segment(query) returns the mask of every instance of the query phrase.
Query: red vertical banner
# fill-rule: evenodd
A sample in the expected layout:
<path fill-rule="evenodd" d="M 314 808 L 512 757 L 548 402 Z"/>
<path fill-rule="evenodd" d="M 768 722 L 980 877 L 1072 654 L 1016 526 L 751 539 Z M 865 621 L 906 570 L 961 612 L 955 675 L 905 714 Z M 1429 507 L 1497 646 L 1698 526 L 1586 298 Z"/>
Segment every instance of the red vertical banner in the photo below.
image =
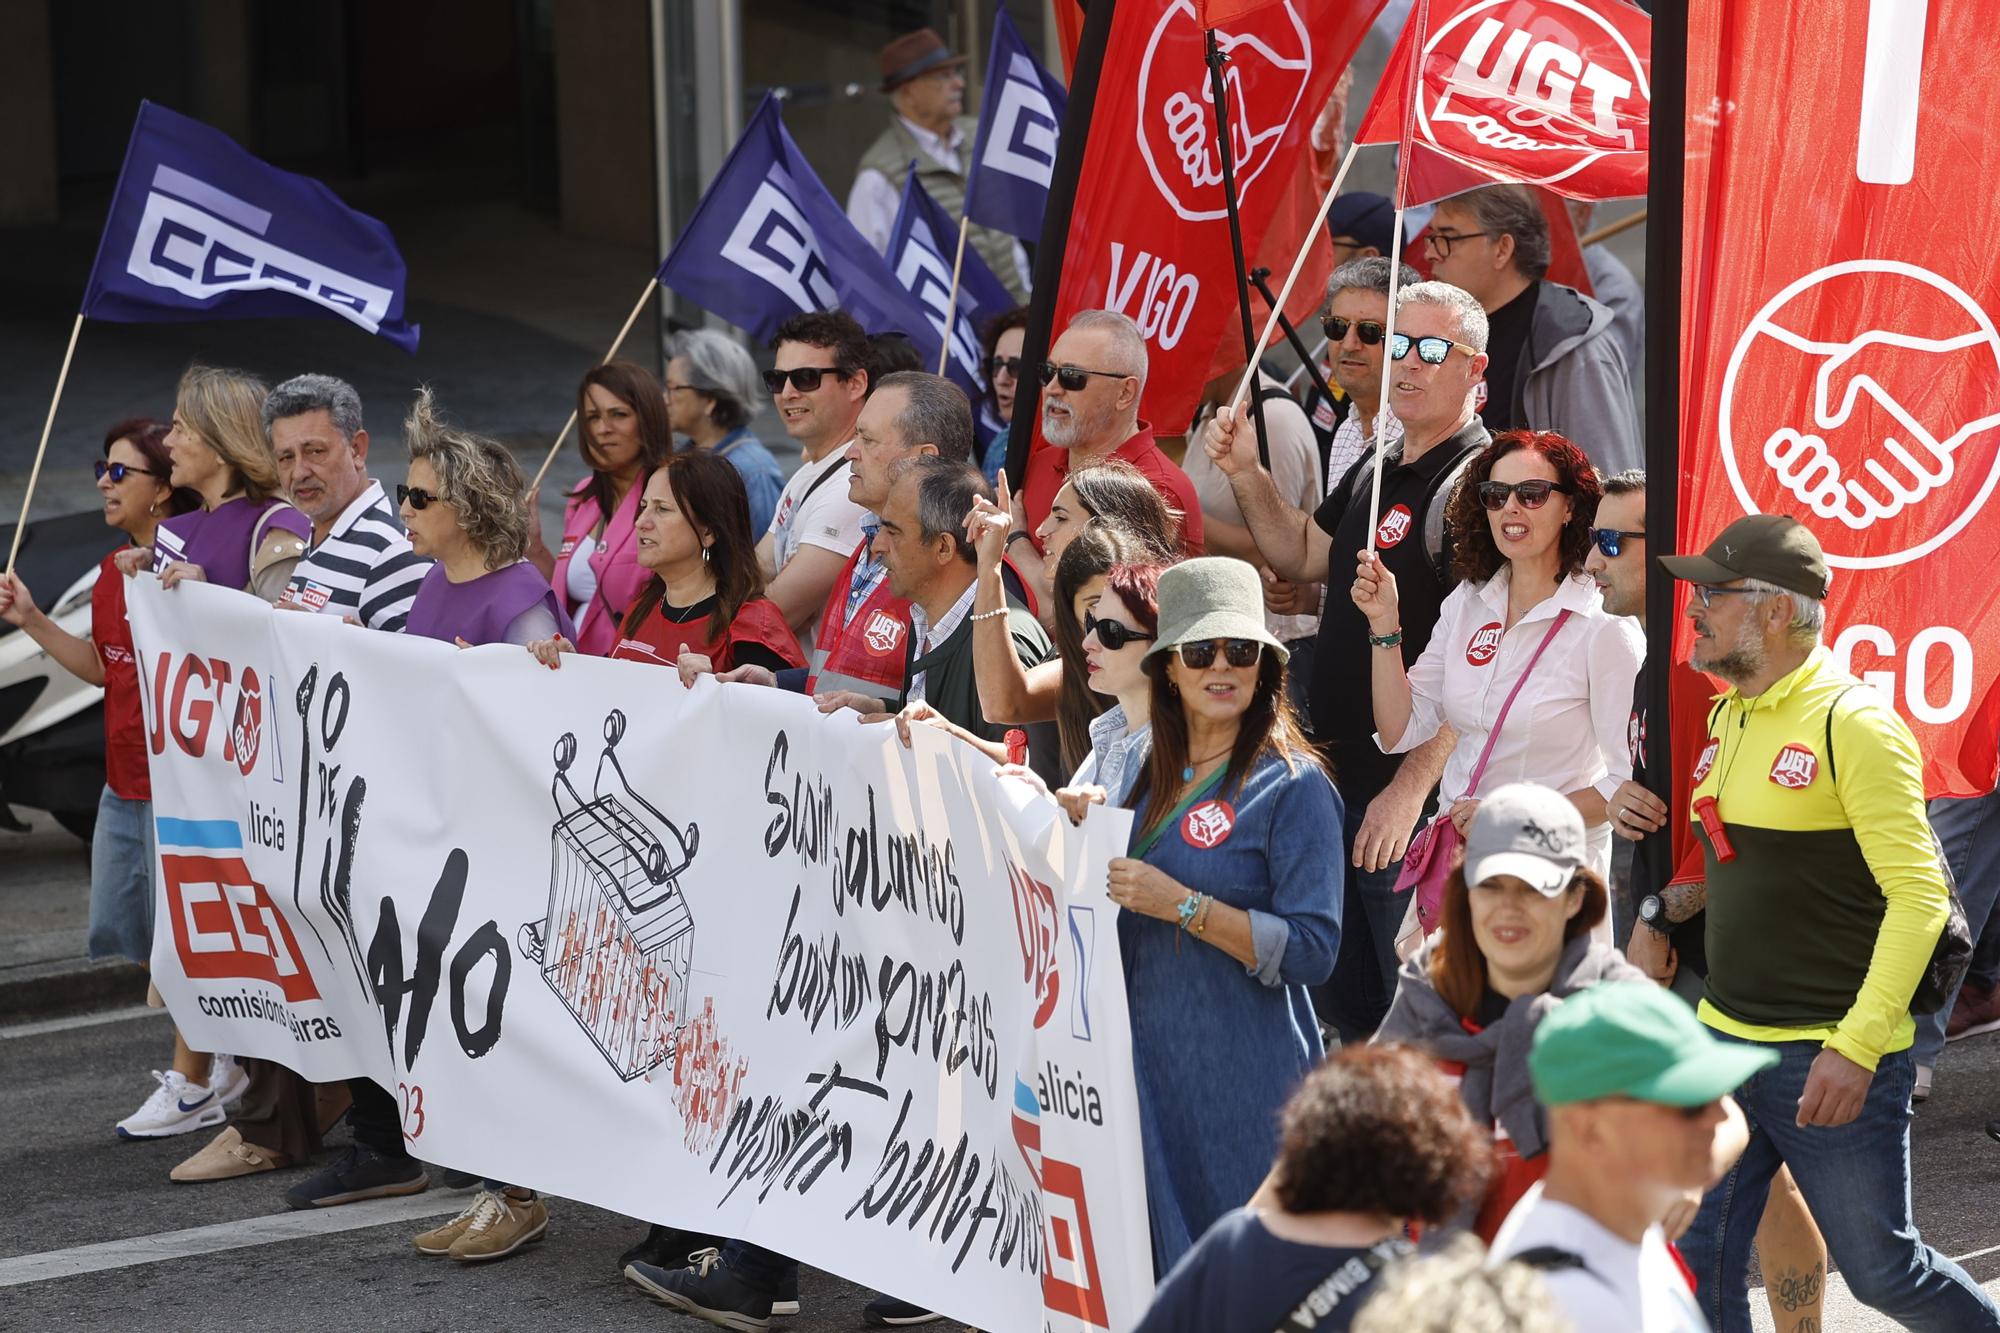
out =
<path fill-rule="evenodd" d="M 1982 0 L 1825 0 L 1805 10 L 1748 0 L 1692 0 L 1689 16 L 1681 402 L 1680 549 L 1694 550 L 1744 512 L 1787 512 L 1814 530 L 1833 570 L 1826 639 L 1838 659 L 1881 691 L 1916 729 L 1932 794 L 1980 794 L 1994 787 L 2000 698 L 2000 581 L 1993 578 L 2000 474 L 2000 267 L 1993 262 L 1992 201 L 2000 196 L 2000 102 L 1991 93 L 1991 7 Z M 1683 658 L 1690 634 L 1683 621 L 1676 642 Z"/>
<path fill-rule="evenodd" d="M 1119 309 L 1140 324 L 1151 358 L 1143 414 L 1163 434 L 1177 434 L 1188 424 L 1222 336 L 1237 327 L 1236 284 L 1203 34 L 1193 0 L 1123 0 L 1115 7 L 1064 253 L 1063 277 L 1051 330 L 1057 337 L 1075 312 L 1093 308 Z M 1231 115 L 1233 162 L 1246 254 L 1261 255 L 1267 233 L 1309 168 L 1310 131 L 1382 0 L 1273 0 L 1218 29 Z"/>

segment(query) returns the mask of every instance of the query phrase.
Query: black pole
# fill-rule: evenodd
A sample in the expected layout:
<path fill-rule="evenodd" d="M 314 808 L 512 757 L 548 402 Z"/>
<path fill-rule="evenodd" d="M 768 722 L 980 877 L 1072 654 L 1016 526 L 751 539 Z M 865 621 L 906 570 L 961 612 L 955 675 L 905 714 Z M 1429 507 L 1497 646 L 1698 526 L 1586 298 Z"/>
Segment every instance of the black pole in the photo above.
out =
<path fill-rule="evenodd" d="M 1092 118 L 1094 100 L 1113 19 L 1115 0 L 1088 0 L 1074 65 L 1065 113 L 1060 131 L 1048 202 L 1035 254 L 1033 285 L 1023 343 L 1024 369 L 1045 362 L 1054 334 L 1052 326 L 1062 281 L 1067 239 Z M 1041 383 L 1038 374 L 1030 370 L 1020 379 L 1009 436 L 1005 470 L 1012 490 L 1019 495 L 1029 457 L 1039 430 Z"/>
<path fill-rule="evenodd" d="M 1257 338 L 1250 301 L 1247 267 L 1235 183 L 1228 103 L 1223 71 L 1227 57 L 1221 52 L 1214 28 L 1204 32 L 1206 56 L 1216 117 L 1223 186 L 1234 261 L 1246 364 L 1252 374 L 1250 408 L 1256 430 L 1260 463 L 1268 470 L 1271 462 L 1262 402 L 1254 376 L 1256 366 L 1248 364 L 1255 352 Z"/>
<path fill-rule="evenodd" d="M 1672 742 L 1671 709 L 1677 586 L 1657 565 L 1657 558 L 1677 551 L 1681 473 L 1680 455 L 1681 299 L 1686 120 L 1687 0 L 1661 0 L 1653 6 L 1646 285 L 1652 295 L 1645 346 L 1647 505 L 1647 615 L 1648 693 L 1645 701 L 1647 773 L 1652 792 L 1670 807 L 1670 819 L 1685 821 L 1687 811 L 1672 811 L 1674 767 L 1681 757 Z M 1638 894 L 1661 892 L 1673 872 L 1671 854 L 1635 858 L 1635 867 L 1656 868 L 1658 883 L 1636 883 Z M 1669 829 L 1654 836 L 1670 839 Z"/>
<path fill-rule="evenodd" d="M 1276 314 L 1279 327 L 1298 356 L 1311 381 L 1328 403 L 1336 401 L 1334 395 L 1318 366 L 1316 360 L 1280 307 L 1267 281 L 1271 271 L 1267 266 L 1250 270 L 1249 278 Z"/>

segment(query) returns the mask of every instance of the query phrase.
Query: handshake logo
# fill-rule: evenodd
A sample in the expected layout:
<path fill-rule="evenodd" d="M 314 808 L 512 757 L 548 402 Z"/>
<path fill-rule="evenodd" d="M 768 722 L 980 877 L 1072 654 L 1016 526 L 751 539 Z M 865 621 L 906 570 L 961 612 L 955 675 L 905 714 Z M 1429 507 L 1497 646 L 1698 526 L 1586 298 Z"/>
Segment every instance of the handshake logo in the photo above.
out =
<path fill-rule="evenodd" d="M 1779 292 L 1744 329 L 1727 365 L 1718 422 L 1724 462 L 1733 489 L 1747 512 L 1809 512 L 1831 565 L 1856 569 L 1892 567 L 1920 557 L 1950 539 L 1979 512 L 2000 476 L 2000 337 L 1991 318 L 1959 286 L 1927 270 L 1901 262 L 1854 260 L 1819 268 Z"/>

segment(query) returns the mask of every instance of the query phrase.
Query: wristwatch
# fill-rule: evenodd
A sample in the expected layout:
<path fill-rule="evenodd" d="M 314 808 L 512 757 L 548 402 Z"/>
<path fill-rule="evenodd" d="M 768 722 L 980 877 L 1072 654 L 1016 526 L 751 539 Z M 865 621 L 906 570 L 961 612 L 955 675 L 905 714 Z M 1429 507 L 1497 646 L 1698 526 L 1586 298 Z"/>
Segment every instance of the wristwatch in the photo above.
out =
<path fill-rule="evenodd" d="M 1653 930 L 1662 934 L 1669 934 L 1674 924 L 1667 919 L 1662 898 L 1658 893 L 1646 895 L 1639 903 L 1637 909 L 1638 919 Z"/>

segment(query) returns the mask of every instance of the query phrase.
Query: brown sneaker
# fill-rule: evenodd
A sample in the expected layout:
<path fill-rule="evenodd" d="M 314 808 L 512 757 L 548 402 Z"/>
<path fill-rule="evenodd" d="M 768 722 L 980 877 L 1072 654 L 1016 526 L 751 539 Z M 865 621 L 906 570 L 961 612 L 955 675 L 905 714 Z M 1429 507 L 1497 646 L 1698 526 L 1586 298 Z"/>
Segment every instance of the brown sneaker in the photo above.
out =
<path fill-rule="evenodd" d="M 414 1238 L 413 1244 L 420 1254 L 433 1256 L 447 1256 L 453 1245 L 470 1225 L 487 1195 L 483 1190 L 457 1215 L 445 1223 Z"/>
<path fill-rule="evenodd" d="M 1951 1041 L 2000 1029 L 2000 986 L 1989 989 L 1967 983 L 1961 987 L 1956 1002 L 1947 1022 L 1946 1037 Z"/>
<path fill-rule="evenodd" d="M 512 1197 L 504 1192 L 486 1190 L 476 1199 L 466 1226 L 449 1248 L 449 1258 L 463 1262 L 477 1262 L 503 1258 L 544 1237 L 548 1225 L 548 1210 L 539 1196 L 524 1200 Z"/>
<path fill-rule="evenodd" d="M 244 1140 L 236 1127 L 230 1126 L 203 1148 L 170 1171 L 170 1180 L 183 1183 L 197 1183 L 223 1180 L 270 1171 L 287 1164 L 282 1154 L 274 1154 Z"/>

